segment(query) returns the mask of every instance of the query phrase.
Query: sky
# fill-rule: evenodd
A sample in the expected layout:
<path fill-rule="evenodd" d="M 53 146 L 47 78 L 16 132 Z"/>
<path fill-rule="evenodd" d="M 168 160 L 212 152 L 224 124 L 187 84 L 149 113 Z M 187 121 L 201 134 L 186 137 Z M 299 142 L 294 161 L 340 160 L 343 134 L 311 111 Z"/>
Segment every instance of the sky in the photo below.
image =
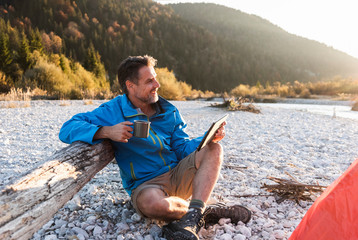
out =
<path fill-rule="evenodd" d="M 280 27 L 290 33 L 326 44 L 328 46 L 346 53 L 358 59 L 358 0 L 220 0 L 157 0 L 155 1 L 162 4 L 184 2 L 209 2 L 227 6 L 249 14 L 253 14 L 261 17 Z"/>

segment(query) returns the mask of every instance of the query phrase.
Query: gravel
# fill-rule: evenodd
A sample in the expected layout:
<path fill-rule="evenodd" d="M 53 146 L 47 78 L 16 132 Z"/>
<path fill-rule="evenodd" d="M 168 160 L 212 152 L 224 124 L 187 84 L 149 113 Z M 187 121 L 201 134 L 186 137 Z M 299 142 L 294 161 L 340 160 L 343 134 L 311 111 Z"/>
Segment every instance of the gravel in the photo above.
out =
<path fill-rule="evenodd" d="M 212 202 L 218 201 L 230 204 L 241 204 L 249 208 L 253 214 L 249 224 L 233 223 L 223 218 L 220 223 L 200 231 L 201 239 L 232 239 L 236 240 L 255 239 L 288 239 L 312 203 L 304 201 L 298 203 L 287 200 L 278 204 L 274 196 L 270 196 L 262 187 L 264 183 L 272 184 L 268 176 L 289 179 L 287 172 L 301 182 L 308 184 L 318 183 L 327 186 L 342 174 L 358 155 L 358 127 L 357 120 L 328 116 L 292 109 L 275 108 L 261 104 L 262 115 L 244 112 L 230 112 L 226 128 L 226 136 L 222 141 L 225 153 L 223 166 L 219 180 L 212 195 Z M 133 209 L 129 197 L 121 186 L 121 182 L 117 165 L 111 163 L 101 171 L 70 201 L 54 215 L 52 219 L 33 235 L 33 239 L 55 240 L 60 239 L 131 239 L 160 240 L 160 227 L 165 223 L 141 218 Z M 58 138 L 59 130 L 63 123 L 76 113 L 90 111 L 100 105 L 103 101 L 93 101 L 93 105 L 85 105 L 83 101 L 32 101 L 29 108 L 0 108 L 0 189 L 37 165 L 42 163 L 52 154 L 66 146 Z M 202 135 L 212 122 L 228 112 L 222 109 L 210 108 L 210 102 L 198 101 L 183 102 L 176 101 L 172 104 L 177 105 L 188 125 L 187 133 L 194 137 Z"/>

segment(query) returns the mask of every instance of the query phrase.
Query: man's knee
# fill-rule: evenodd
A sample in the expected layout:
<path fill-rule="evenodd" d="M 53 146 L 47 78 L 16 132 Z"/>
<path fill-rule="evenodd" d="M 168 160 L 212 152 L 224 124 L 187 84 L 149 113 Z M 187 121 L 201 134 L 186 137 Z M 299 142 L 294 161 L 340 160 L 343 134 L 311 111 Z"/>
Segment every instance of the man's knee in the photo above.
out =
<path fill-rule="evenodd" d="M 196 164 L 197 168 L 200 166 L 203 161 L 210 161 L 210 164 L 215 164 L 219 166 L 222 164 L 223 158 L 223 149 L 220 143 L 214 143 L 212 142 L 206 146 L 204 152 L 198 152 L 197 154 Z"/>
<path fill-rule="evenodd" d="M 222 158 L 223 154 L 223 148 L 220 143 L 211 143 L 210 145 L 209 143 L 209 148 L 211 152 L 211 154 L 212 154 L 218 158 Z"/>
<path fill-rule="evenodd" d="M 212 143 L 210 147 L 212 148 L 211 151 L 212 156 L 213 154 L 214 162 L 221 166 L 223 159 L 223 148 L 220 143 Z"/>
<path fill-rule="evenodd" d="M 152 218 L 150 217 L 155 217 L 158 212 L 163 212 L 164 209 L 167 209 L 162 205 L 166 203 L 161 200 L 165 197 L 165 196 L 162 190 L 154 188 L 149 188 L 142 190 L 137 199 L 137 206 L 142 213 L 147 217 Z"/>

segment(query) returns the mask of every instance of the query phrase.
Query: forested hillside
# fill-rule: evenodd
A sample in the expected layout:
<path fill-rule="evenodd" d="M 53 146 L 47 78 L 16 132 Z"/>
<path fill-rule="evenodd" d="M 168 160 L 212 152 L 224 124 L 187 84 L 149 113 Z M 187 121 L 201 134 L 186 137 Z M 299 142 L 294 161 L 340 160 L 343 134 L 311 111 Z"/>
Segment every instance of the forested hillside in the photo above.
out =
<path fill-rule="evenodd" d="M 198 4 L 186 3 L 184 4 L 172 4 L 170 5 L 181 17 L 206 29 L 215 35 L 222 38 L 235 55 L 238 62 L 236 66 L 240 68 L 241 73 L 247 73 L 246 78 L 253 79 L 274 81 L 285 82 L 294 80 L 305 81 L 331 77 L 335 75 L 350 76 L 357 76 L 358 72 L 358 60 L 344 53 L 327 46 L 324 44 L 288 33 L 279 27 L 257 16 L 247 14 L 237 10 L 214 4 Z"/>
<path fill-rule="evenodd" d="M 249 15 L 229 8 L 211 4 L 181 4 L 164 6 L 149 0 L 35 0 L 31 1 L 9 0 L 0 0 L 0 71 L 6 75 L 6 81 L 0 79 L 0 85 L 34 87 L 45 83 L 35 81 L 39 70 L 33 71 L 41 56 L 43 62 L 52 62 L 64 72 L 68 81 L 74 86 L 78 85 L 75 80 L 80 67 L 91 73 L 95 81 L 90 84 L 88 79 L 90 75 L 81 73 L 82 80 L 94 89 L 100 88 L 104 91 L 108 88 L 106 84 L 114 85 L 118 63 L 129 55 L 138 55 L 149 54 L 158 59 L 159 67 L 166 67 L 174 72 L 176 78 L 189 84 L 198 89 L 218 92 L 231 90 L 240 83 L 254 85 L 258 82 L 264 83 L 301 81 L 315 81 L 325 77 L 358 75 L 358 60 L 319 43 L 294 36 L 258 17 Z M 81 92 L 87 87 L 82 82 Z"/>

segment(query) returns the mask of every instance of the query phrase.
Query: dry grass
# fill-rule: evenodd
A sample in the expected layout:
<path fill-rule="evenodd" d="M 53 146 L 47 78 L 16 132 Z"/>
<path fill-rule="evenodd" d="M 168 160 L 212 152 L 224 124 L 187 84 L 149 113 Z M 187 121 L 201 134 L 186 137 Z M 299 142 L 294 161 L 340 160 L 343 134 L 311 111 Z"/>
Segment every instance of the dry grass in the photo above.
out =
<path fill-rule="evenodd" d="M 21 102 L 7 101 L 5 102 L 4 102 L 0 104 L 0 108 L 24 108 L 31 107 L 31 105 L 30 101 Z"/>
<path fill-rule="evenodd" d="M 94 104 L 92 100 L 82 100 L 84 101 L 84 105 L 93 105 Z"/>
<path fill-rule="evenodd" d="M 0 104 L 0 108 L 26 108 L 31 106 L 31 101 L 30 103 L 31 97 L 31 93 L 29 89 L 25 92 L 24 93 L 22 89 L 18 89 L 12 88 L 9 93 L 5 94 L 0 94 L 0 101 L 5 101 Z"/>
<path fill-rule="evenodd" d="M 18 89 L 12 88 L 9 93 L 4 94 L 0 94 L 0 101 L 29 101 L 31 100 L 31 96 L 32 94 L 29 89 L 25 92 L 21 89 Z"/>
<path fill-rule="evenodd" d="M 71 104 L 71 102 L 69 102 L 71 101 L 61 100 L 59 104 L 59 106 L 70 106 Z"/>

